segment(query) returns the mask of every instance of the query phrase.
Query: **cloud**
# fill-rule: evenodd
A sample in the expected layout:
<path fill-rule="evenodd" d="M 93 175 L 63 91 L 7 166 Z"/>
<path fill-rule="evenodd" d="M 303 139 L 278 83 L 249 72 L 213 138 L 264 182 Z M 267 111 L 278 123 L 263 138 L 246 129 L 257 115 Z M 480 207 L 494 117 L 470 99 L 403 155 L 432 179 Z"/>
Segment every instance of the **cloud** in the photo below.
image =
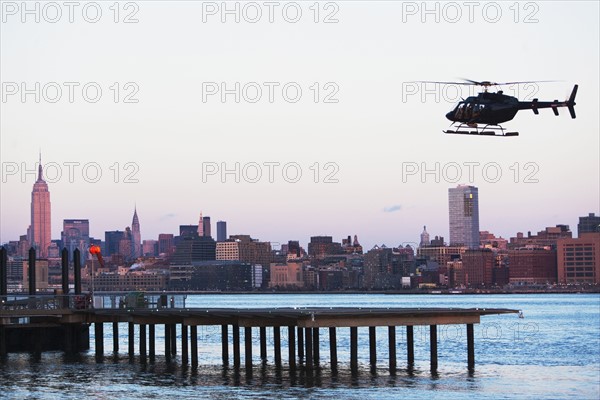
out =
<path fill-rule="evenodd" d="M 387 213 L 395 212 L 401 210 L 401 205 L 393 205 L 389 207 L 384 207 L 383 211 Z"/>
<path fill-rule="evenodd" d="M 160 219 L 161 220 L 165 220 L 174 218 L 177 215 L 174 213 L 168 213 L 166 214 L 161 216 Z"/>

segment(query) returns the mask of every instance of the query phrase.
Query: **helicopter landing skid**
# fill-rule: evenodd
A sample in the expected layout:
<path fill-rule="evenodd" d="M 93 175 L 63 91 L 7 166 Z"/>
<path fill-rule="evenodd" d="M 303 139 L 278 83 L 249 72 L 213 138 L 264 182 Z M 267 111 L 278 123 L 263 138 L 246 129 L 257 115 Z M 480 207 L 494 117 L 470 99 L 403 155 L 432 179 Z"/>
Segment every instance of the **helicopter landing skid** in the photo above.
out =
<path fill-rule="evenodd" d="M 486 136 L 497 136 L 508 137 L 517 136 L 520 134 L 517 132 L 506 132 L 504 128 L 499 125 L 486 125 L 481 129 L 476 126 L 475 127 L 471 127 L 465 124 L 461 124 L 454 130 L 446 130 L 442 132 L 449 134 L 477 135 Z M 463 130 L 460 129 L 463 128 Z"/>

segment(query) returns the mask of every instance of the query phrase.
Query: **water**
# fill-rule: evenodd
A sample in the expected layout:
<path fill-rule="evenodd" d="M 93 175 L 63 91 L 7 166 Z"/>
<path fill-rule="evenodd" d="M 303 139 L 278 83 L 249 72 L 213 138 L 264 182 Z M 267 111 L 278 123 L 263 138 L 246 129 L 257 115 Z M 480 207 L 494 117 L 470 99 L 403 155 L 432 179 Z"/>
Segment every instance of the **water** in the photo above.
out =
<path fill-rule="evenodd" d="M 272 331 L 268 329 L 268 363 L 263 366 L 259 359 L 258 327 L 252 331 L 254 369 L 249 373 L 221 367 L 220 327 L 198 327 L 200 365 L 197 371 L 180 365 L 180 349 L 173 362 L 167 364 L 164 359 L 164 333 L 161 325 L 156 328 L 157 363 L 143 366 L 137 356 L 131 361 L 127 355 L 127 326 L 120 324 L 120 354 L 112 355 L 111 326 L 105 325 L 105 358 L 100 364 L 95 361 L 92 326 L 90 351 L 69 359 L 61 352 L 43 353 L 40 361 L 27 354 L 11 354 L 0 365 L 0 397 L 21 399 L 88 398 L 108 399 L 125 398 L 183 398 L 374 399 L 399 398 L 422 399 L 496 399 L 513 398 L 532 399 L 549 398 L 600 399 L 600 294 L 478 295 L 381 295 L 377 294 L 245 295 L 210 295 L 187 296 L 186 307 L 308 307 L 312 306 L 397 307 L 453 307 L 508 308 L 522 310 L 525 318 L 521 319 L 515 314 L 482 317 L 481 324 L 475 325 L 476 370 L 470 375 L 466 365 L 466 331 L 464 326 L 440 326 L 438 332 L 438 372 L 433 375 L 429 369 L 429 327 L 415 327 L 415 366 L 411 370 L 406 367 L 405 329 L 397 327 L 397 350 L 398 370 L 395 375 L 388 371 L 388 340 L 386 328 L 377 328 L 377 368 L 372 371 L 369 365 L 368 328 L 359 328 L 359 372 L 352 375 L 349 366 L 349 328 L 337 328 L 338 372 L 332 373 L 330 367 L 327 329 L 320 330 L 320 370 L 310 373 L 300 371 L 290 372 L 287 368 L 287 327 L 281 330 L 283 368 L 279 370 L 273 367 Z M 242 329 L 242 365 L 244 360 Z"/>

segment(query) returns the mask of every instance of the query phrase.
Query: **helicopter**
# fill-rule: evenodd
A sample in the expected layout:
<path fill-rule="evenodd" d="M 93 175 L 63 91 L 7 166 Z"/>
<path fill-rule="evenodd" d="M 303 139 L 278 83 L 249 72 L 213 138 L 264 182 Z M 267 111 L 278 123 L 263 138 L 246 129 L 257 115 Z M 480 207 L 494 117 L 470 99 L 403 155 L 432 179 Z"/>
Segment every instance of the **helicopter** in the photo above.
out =
<path fill-rule="evenodd" d="M 518 136 L 519 132 L 508 132 L 499 124 L 512 120 L 518 111 L 530 109 L 537 115 L 540 108 L 551 108 L 555 115 L 559 116 L 558 107 L 567 107 L 572 118 L 576 118 L 574 107 L 578 85 L 575 84 L 569 98 L 564 101 L 538 101 L 537 97 L 530 101 L 520 101 L 515 97 L 505 95 L 502 90 L 495 92 L 489 92 L 488 87 L 495 86 L 549 81 L 542 81 L 507 82 L 499 83 L 488 81 L 476 81 L 465 79 L 464 82 L 443 82 L 421 81 L 427 83 L 471 85 L 481 86 L 485 89 L 476 96 L 471 96 L 459 102 L 454 109 L 446 114 L 446 118 L 453 122 L 451 126 L 456 125 L 455 131 L 449 129 L 442 132 L 449 134 L 458 134 L 500 136 Z M 478 123 L 484 125 L 480 130 Z"/>

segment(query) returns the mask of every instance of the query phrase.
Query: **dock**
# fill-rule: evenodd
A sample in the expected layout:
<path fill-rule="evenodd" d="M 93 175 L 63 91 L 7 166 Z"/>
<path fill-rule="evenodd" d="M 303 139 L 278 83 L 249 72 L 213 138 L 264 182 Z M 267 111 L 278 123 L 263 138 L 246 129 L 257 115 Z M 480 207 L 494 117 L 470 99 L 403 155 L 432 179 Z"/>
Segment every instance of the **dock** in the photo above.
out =
<path fill-rule="evenodd" d="M 517 313 L 518 310 L 490 308 L 374 308 L 352 307 L 240 308 L 190 308 L 185 305 L 186 295 L 129 293 L 97 296 L 82 293 L 79 273 L 75 273 L 75 294 L 69 294 L 68 273 L 63 276 L 63 295 L 36 295 L 35 282 L 30 280 L 29 295 L 7 294 L 5 277 L 6 253 L 1 248 L 0 261 L 0 359 L 13 352 L 30 352 L 38 355 L 47 350 L 61 350 L 68 354 L 86 351 L 90 348 L 89 327 L 94 326 L 95 354 L 97 362 L 103 361 L 105 335 L 113 336 L 113 353 L 119 353 L 119 323 L 128 324 L 128 355 L 132 358 L 137 355 L 141 363 L 154 363 L 156 359 L 156 326 L 164 325 L 164 359 L 172 363 L 179 347 L 181 353 L 180 362 L 198 369 L 198 327 L 213 326 L 220 330 L 222 365 L 229 366 L 231 361 L 235 369 L 242 368 L 242 347 L 246 371 L 251 371 L 254 363 L 252 336 L 253 328 L 258 328 L 260 345 L 260 361 L 267 362 L 267 329 L 273 339 L 272 362 L 278 368 L 286 364 L 289 369 L 299 368 L 309 371 L 321 368 L 320 353 L 321 335 L 328 335 L 329 365 L 332 370 L 336 370 L 340 362 L 349 363 L 352 371 L 358 371 L 358 327 L 368 327 L 369 364 L 373 369 L 377 364 L 377 327 L 387 328 L 389 369 L 393 374 L 397 368 L 397 328 L 406 329 L 406 363 L 410 368 L 415 363 L 414 326 L 429 326 L 429 354 L 431 371 L 438 371 L 438 327 L 445 325 L 465 325 L 467 348 L 466 360 L 469 371 L 473 371 L 475 366 L 474 324 L 479 324 L 482 316 Z M 342 329 L 349 330 L 350 341 L 349 346 L 350 360 L 338 360 L 337 332 Z M 282 356 L 282 328 L 287 332 L 287 357 Z M 63 252 L 63 271 L 67 271 L 65 250 Z M 31 256 L 30 268 L 35 268 L 35 258 Z M 78 250 L 74 255 L 75 265 L 79 257 Z M 243 331 L 244 343 L 239 342 Z"/>
<path fill-rule="evenodd" d="M 467 367 L 473 371 L 475 364 L 474 324 L 480 323 L 481 316 L 514 313 L 519 311 L 506 309 L 458 308 L 359 308 L 355 307 L 283 308 L 189 308 L 180 306 L 184 296 L 169 296 L 169 305 L 161 301 L 161 295 L 154 296 L 158 301 L 153 304 L 144 302 L 138 306 L 117 305 L 113 296 L 96 296 L 94 302 L 102 308 L 92 308 L 90 303 L 80 303 L 86 296 L 22 296 L 4 300 L 0 309 L 0 357 L 12 351 L 8 345 L 17 336 L 31 345 L 29 351 L 44 351 L 40 343 L 45 332 L 56 331 L 53 349 L 61 349 L 68 353 L 89 349 L 89 336 L 86 332 L 93 324 L 96 356 L 99 361 L 104 355 L 104 341 L 106 333 L 113 337 L 113 352 L 119 352 L 119 323 L 126 323 L 128 327 L 128 355 L 138 355 L 141 362 L 154 362 L 156 358 L 156 325 L 164 326 L 164 357 L 169 363 L 180 348 L 182 364 L 198 368 L 198 326 L 220 326 L 222 362 L 225 367 L 232 361 L 234 368 L 242 368 L 242 348 L 246 370 L 253 367 L 252 328 L 259 328 L 260 358 L 263 363 L 267 358 L 267 328 L 273 339 L 272 361 L 277 368 L 282 366 L 282 329 L 287 330 L 287 366 L 292 369 L 298 367 L 311 370 L 320 367 L 320 334 L 328 334 L 330 367 L 337 368 L 337 331 L 348 328 L 350 335 L 350 369 L 358 370 L 358 327 L 369 327 L 369 357 L 371 368 L 377 364 L 376 327 L 386 327 L 388 336 L 389 370 L 396 370 L 397 328 L 406 328 L 406 364 L 414 365 L 414 326 L 429 326 L 431 371 L 438 369 L 438 325 L 465 325 L 467 345 Z M 31 331 L 29 338 L 22 334 L 25 328 Z M 240 340 L 242 329 L 244 340 L 243 346 Z"/>

